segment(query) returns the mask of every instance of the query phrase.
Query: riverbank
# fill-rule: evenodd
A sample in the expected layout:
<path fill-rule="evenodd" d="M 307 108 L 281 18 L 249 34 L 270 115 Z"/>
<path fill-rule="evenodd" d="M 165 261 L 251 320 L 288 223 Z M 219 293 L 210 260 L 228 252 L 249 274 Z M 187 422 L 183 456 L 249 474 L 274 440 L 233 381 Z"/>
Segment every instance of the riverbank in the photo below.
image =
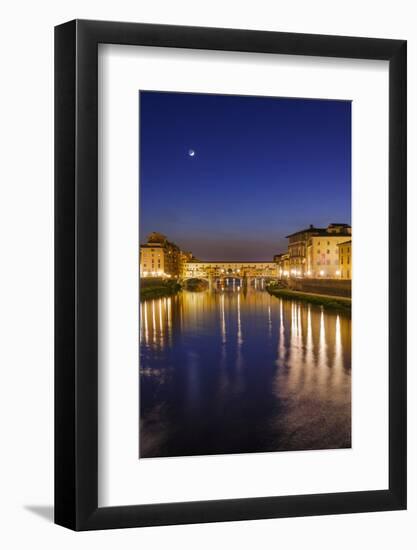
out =
<path fill-rule="evenodd" d="M 324 295 L 302 292 L 269 286 L 267 289 L 268 293 L 276 297 L 281 298 L 295 299 L 309 303 L 313 305 L 321 306 L 327 309 L 336 310 L 349 314 L 351 313 L 351 299 L 337 296 Z"/>
<path fill-rule="evenodd" d="M 171 296 L 177 293 L 182 290 L 181 285 L 175 280 L 155 278 L 151 279 L 147 278 L 141 280 L 140 289 L 140 301 L 162 297 Z"/>

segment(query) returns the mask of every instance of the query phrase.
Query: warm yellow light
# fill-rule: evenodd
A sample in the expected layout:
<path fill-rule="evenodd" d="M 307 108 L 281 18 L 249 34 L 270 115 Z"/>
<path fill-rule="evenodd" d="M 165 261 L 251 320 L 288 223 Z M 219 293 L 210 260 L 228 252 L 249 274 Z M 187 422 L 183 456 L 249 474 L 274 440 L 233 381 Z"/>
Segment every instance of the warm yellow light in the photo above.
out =
<path fill-rule="evenodd" d="M 340 275 L 340 270 L 336 270 L 336 275 L 340 276 L 338 275 Z"/>
<path fill-rule="evenodd" d="M 320 272 L 320 276 L 324 276 L 325 273 L 322 269 Z"/>

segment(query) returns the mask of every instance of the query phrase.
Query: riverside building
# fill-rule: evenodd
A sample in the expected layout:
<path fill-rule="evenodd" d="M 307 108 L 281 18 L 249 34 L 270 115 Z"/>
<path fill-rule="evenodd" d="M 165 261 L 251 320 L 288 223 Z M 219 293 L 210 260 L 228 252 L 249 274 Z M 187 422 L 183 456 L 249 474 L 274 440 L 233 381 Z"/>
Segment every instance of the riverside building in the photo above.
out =
<path fill-rule="evenodd" d="M 318 228 L 311 225 L 307 228 L 296 232 L 287 236 L 289 240 L 287 265 L 285 265 L 285 255 L 278 255 L 279 273 L 281 277 L 296 277 L 301 278 L 305 277 L 312 278 L 341 278 L 341 271 L 339 263 L 339 244 L 347 241 L 350 236 L 351 239 L 351 225 L 343 223 L 331 223 L 325 228 Z"/>
<path fill-rule="evenodd" d="M 348 240 L 338 244 L 339 252 L 339 263 L 340 279 L 352 279 L 352 240 Z"/>
<path fill-rule="evenodd" d="M 323 235 L 310 237 L 307 244 L 306 253 L 306 276 L 313 278 L 341 278 L 341 272 L 339 262 L 339 244 L 346 241 L 346 234 L 327 234 Z"/>
<path fill-rule="evenodd" d="M 147 243 L 140 246 L 140 277 L 163 277 L 167 278 L 174 277 L 178 277 L 180 274 L 181 252 L 178 246 L 173 243 L 169 242 L 166 236 L 159 233 L 154 232 L 149 235 Z"/>
<path fill-rule="evenodd" d="M 274 262 L 276 262 L 278 267 L 278 274 L 279 278 L 285 278 L 289 276 L 290 270 L 290 258 L 288 253 L 280 253 L 282 254 L 278 254 L 273 257 Z"/>

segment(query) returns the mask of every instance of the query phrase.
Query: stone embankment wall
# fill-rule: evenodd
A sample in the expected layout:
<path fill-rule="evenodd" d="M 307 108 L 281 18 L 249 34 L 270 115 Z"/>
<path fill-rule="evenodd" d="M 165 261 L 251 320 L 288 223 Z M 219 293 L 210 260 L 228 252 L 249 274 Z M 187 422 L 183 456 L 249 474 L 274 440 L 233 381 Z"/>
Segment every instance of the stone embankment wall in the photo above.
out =
<path fill-rule="evenodd" d="M 320 294 L 345 297 L 351 297 L 351 280 L 331 279 L 288 279 L 288 286 L 289 289 Z"/>

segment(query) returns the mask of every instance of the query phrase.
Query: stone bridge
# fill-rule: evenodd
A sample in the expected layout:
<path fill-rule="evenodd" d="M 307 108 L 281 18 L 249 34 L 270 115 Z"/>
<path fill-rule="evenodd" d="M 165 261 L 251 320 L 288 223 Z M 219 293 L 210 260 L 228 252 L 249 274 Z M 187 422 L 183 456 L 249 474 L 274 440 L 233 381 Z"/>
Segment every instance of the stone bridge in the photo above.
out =
<path fill-rule="evenodd" d="M 210 262 L 192 261 L 184 264 L 183 267 L 181 277 L 184 280 L 192 278 L 204 279 L 210 281 L 225 279 L 238 279 L 245 283 L 255 279 L 273 279 L 278 278 L 278 265 L 274 262 L 224 262 L 226 261 Z"/>

